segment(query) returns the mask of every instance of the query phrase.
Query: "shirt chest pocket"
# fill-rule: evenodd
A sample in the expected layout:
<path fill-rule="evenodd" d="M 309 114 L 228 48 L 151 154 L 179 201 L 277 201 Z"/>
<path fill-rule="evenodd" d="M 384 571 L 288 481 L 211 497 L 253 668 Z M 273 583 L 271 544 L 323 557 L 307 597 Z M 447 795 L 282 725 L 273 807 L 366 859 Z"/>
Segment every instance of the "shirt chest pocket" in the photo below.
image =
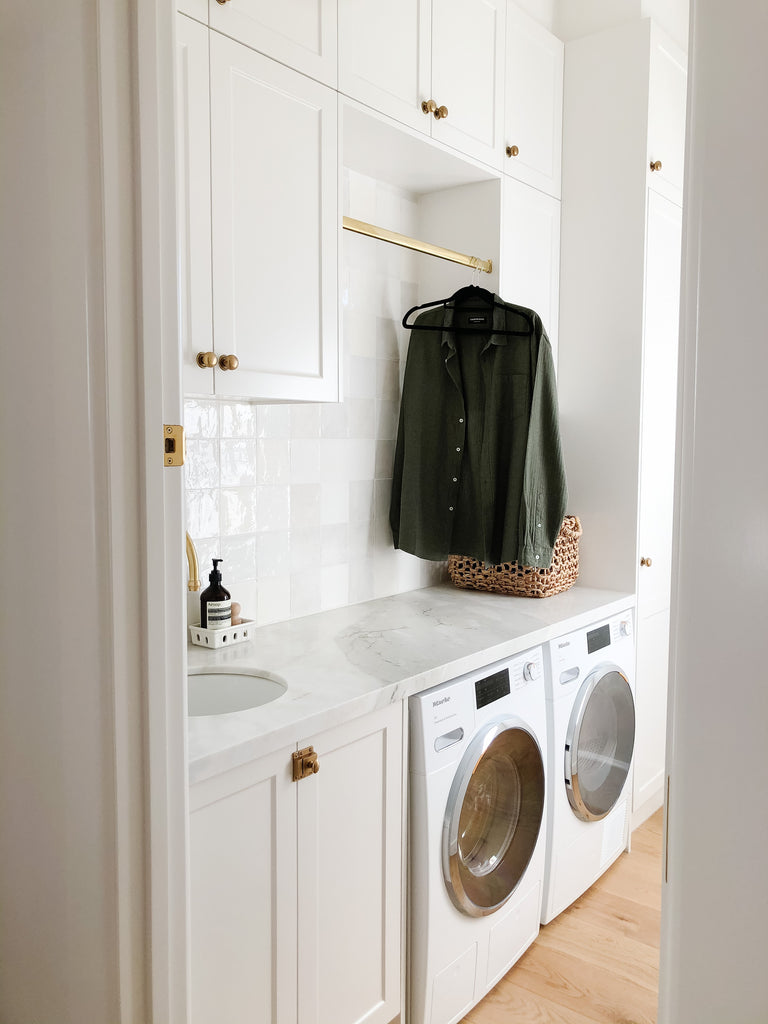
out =
<path fill-rule="evenodd" d="M 494 410 L 501 421 L 519 424 L 529 419 L 531 407 L 531 381 L 528 374 L 506 372 L 495 375 L 494 386 Z"/>

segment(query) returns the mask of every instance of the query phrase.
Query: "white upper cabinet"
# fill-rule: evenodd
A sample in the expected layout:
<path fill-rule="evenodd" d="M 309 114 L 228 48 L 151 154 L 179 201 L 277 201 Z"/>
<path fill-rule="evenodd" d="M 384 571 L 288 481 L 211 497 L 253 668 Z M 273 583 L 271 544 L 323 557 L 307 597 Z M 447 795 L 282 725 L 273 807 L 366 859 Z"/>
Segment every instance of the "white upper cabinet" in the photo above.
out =
<path fill-rule="evenodd" d="M 384 6 L 377 0 L 339 0 L 340 69 L 338 82 L 343 93 L 468 155 L 494 167 L 501 168 L 506 0 L 432 0 L 431 8 L 427 0 L 397 0 Z"/>
<path fill-rule="evenodd" d="M 431 75 L 430 29 L 430 0 L 390 0 L 386 4 L 361 0 L 339 0 L 339 87 L 342 92 L 418 130 L 425 131 L 430 127 L 421 108 L 421 102 L 429 98 Z"/>
<path fill-rule="evenodd" d="M 447 110 L 446 116 L 435 120 L 432 130 L 433 137 L 491 166 L 500 167 L 503 135 L 503 97 L 506 0 L 433 0 L 432 15 L 432 88 L 430 97 L 437 105 L 438 111 Z"/>
<path fill-rule="evenodd" d="M 180 344 L 182 355 L 183 385 L 185 392 L 210 392 L 213 384 L 213 370 L 204 371 L 197 364 L 197 353 L 212 350 L 211 231 L 210 177 L 210 141 L 208 31 L 206 27 L 180 14 L 176 19 L 177 73 L 177 108 L 176 113 L 177 159 L 178 292 Z"/>
<path fill-rule="evenodd" d="M 215 32 L 210 37 L 211 83 L 211 164 L 214 339 L 216 355 L 234 354 L 240 363 L 234 372 L 217 371 L 216 394 L 279 400 L 338 400 L 338 260 L 339 204 L 337 123 L 337 100 L 335 92 Z"/>
<path fill-rule="evenodd" d="M 334 88 L 337 81 L 337 17 L 336 0 L 292 0 L 288 2 L 276 2 L 272 0 L 208 0 L 210 27 Z"/>
<path fill-rule="evenodd" d="M 510 2 L 507 12 L 506 81 L 504 132 L 504 171 L 521 180 L 559 199 L 561 191 L 562 118 L 563 98 L 563 43 L 517 7 Z"/>
<path fill-rule="evenodd" d="M 207 24 L 208 16 L 208 4 L 209 0 L 177 0 L 177 11 L 205 24 Z"/>
<path fill-rule="evenodd" d="M 651 37 L 648 131 L 648 185 L 678 204 L 682 204 L 687 83 L 687 59 L 684 53 L 653 27 Z"/>

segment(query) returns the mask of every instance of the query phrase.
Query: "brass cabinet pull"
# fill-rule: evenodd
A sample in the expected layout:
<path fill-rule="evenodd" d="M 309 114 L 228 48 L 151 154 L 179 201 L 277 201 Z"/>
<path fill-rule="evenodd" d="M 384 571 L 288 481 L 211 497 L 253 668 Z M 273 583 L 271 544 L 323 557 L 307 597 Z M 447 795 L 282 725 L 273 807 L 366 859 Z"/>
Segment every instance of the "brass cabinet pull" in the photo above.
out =
<path fill-rule="evenodd" d="M 313 745 L 292 753 L 292 775 L 293 781 L 299 781 L 319 772 L 318 754 L 314 751 Z"/>
<path fill-rule="evenodd" d="M 652 558 L 648 557 L 642 557 L 640 562 L 641 566 L 652 567 Z"/>
<path fill-rule="evenodd" d="M 444 105 L 439 107 L 434 99 L 431 99 L 427 101 L 422 101 L 421 106 L 422 112 L 425 114 L 433 114 L 437 120 L 448 117 L 448 109 Z"/>
<path fill-rule="evenodd" d="M 197 353 L 196 361 L 198 366 L 202 368 L 210 368 L 216 366 L 217 362 L 217 357 L 215 353 L 211 351 L 205 352 L 202 351 Z"/>
<path fill-rule="evenodd" d="M 224 5 L 228 2 L 230 1 L 228 0 L 217 0 L 217 3 L 223 6 Z"/>
<path fill-rule="evenodd" d="M 218 360 L 219 368 L 224 371 L 229 370 L 235 371 L 239 365 L 239 360 L 237 356 L 233 355 L 222 355 Z"/>
<path fill-rule="evenodd" d="M 506 153 L 507 157 L 515 157 L 519 155 L 519 149 L 517 145 L 506 146 Z"/>
<path fill-rule="evenodd" d="M 650 169 L 653 173 L 653 171 L 660 171 L 662 168 L 662 163 L 660 160 L 650 161 Z"/>

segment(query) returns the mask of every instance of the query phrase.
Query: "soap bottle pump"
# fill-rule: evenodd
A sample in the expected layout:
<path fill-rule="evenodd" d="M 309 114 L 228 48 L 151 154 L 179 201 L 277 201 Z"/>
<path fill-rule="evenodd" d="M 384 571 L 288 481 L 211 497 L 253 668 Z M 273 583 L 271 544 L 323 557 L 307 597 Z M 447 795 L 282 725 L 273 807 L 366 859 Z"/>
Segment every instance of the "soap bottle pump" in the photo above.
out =
<path fill-rule="evenodd" d="M 224 559 L 213 558 L 213 570 L 209 575 L 210 586 L 203 591 L 200 598 L 201 610 L 201 628 L 221 628 L 231 626 L 231 595 L 221 584 L 222 576 L 217 565 Z"/>

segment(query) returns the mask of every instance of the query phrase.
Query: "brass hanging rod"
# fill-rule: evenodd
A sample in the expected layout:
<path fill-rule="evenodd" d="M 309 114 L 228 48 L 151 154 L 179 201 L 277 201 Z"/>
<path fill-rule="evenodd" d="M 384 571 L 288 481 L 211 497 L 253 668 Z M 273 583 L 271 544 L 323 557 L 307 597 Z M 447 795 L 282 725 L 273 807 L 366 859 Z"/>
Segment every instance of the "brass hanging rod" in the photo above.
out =
<path fill-rule="evenodd" d="M 442 247 L 425 242 L 364 222 L 345 216 L 343 216 L 343 228 L 349 230 L 417 251 L 479 270 L 491 274 L 493 269 L 492 260 L 484 260 L 474 256 L 467 255 Z"/>

